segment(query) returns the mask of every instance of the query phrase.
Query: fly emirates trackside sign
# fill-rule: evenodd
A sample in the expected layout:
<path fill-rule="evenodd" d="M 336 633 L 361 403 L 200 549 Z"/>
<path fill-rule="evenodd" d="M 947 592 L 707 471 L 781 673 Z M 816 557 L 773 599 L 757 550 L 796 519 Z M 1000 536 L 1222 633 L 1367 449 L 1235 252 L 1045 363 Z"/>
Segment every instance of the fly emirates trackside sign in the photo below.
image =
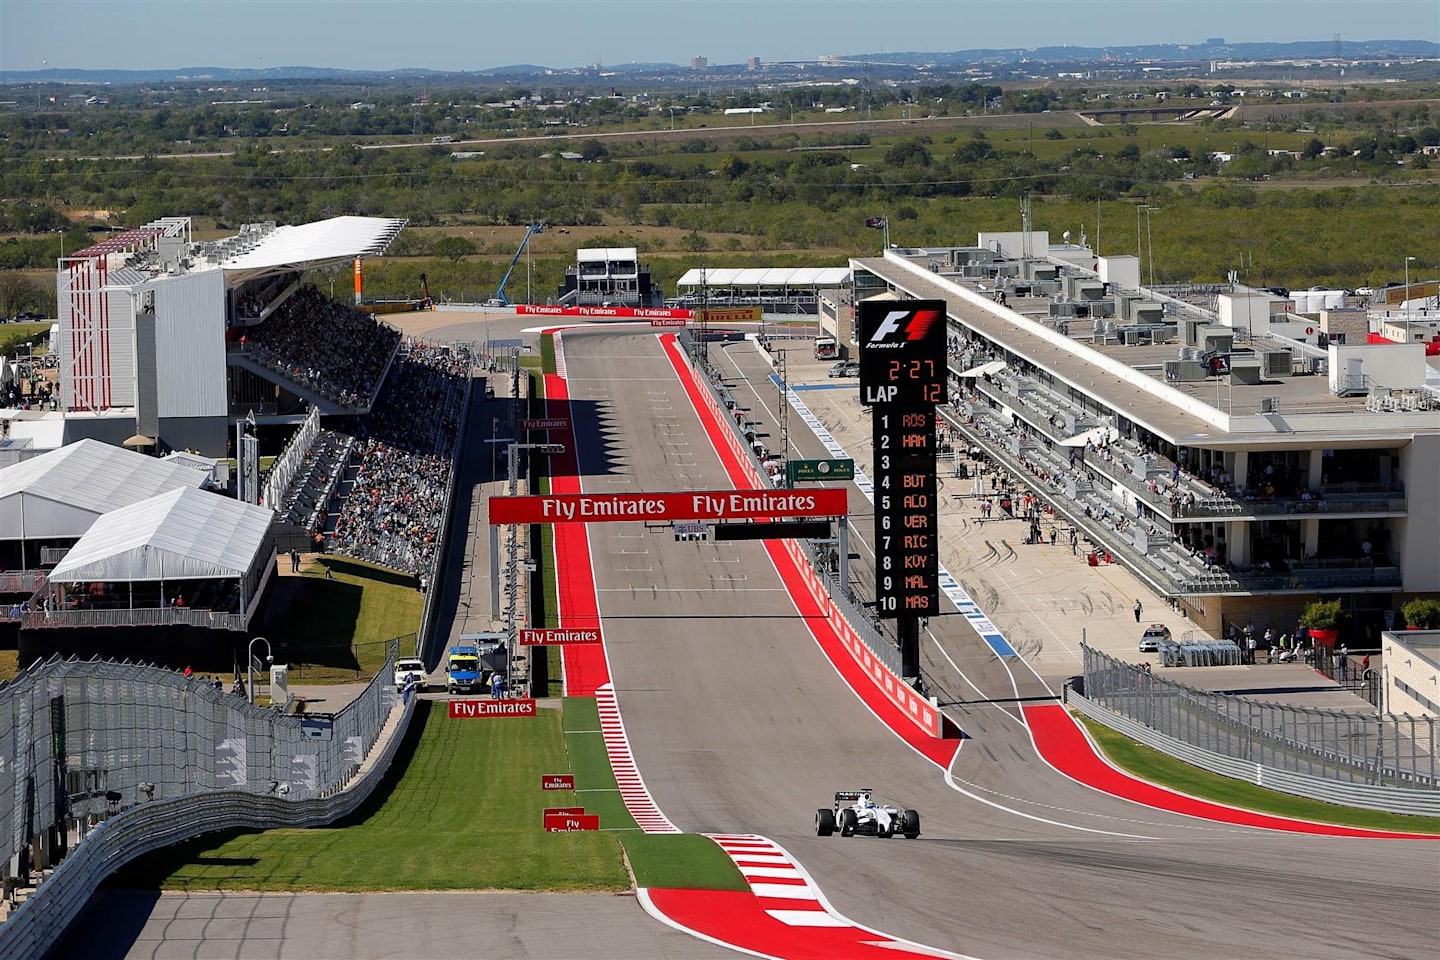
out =
<path fill-rule="evenodd" d="M 848 515 L 847 492 L 842 487 L 800 490 L 754 490 L 640 494 L 568 494 L 545 496 L 496 497 L 489 500 L 489 523 L 494 524 L 518 524 L 572 522 L 784 519 Z"/>
<path fill-rule="evenodd" d="M 601 630 L 597 629 L 535 628 L 528 628 L 519 630 L 518 639 L 520 646 L 591 644 L 602 642 Z"/>
<path fill-rule="evenodd" d="M 448 714 L 451 719 L 506 717 L 537 717 L 537 704 L 535 700 L 526 698 L 502 700 L 450 699 Z"/>

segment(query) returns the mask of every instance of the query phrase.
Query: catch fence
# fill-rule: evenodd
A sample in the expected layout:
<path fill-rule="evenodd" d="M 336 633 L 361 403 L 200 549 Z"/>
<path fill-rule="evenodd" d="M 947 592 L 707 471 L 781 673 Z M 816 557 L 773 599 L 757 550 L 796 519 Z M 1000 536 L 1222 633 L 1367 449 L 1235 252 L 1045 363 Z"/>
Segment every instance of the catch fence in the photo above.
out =
<path fill-rule="evenodd" d="M 1436 738 L 1436 718 L 1380 714 L 1370 708 L 1357 711 L 1326 710 L 1259 701 L 1245 697 L 1195 689 L 1088 647 L 1084 647 L 1084 701 L 1134 721 L 1172 743 L 1198 749 L 1198 754 L 1241 763 L 1248 779 L 1261 779 L 1278 789 L 1291 773 L 1308 780 L 1389 788 L 1391 794 L 1429 794 L 1426 804 L 1440 796 L 1440 753 Z M 1215 763 L 1200 764 L 1216 770 Z"/>
<path fill-rule="evenodd" d="M 342 789 L 368 756 L 398 699 L 393 680 L 394 643 L 384 666 L 358 698 L 334 715 L 286 715 L 249 704 L 240 695 L 215 689 L 201 678 L 143 664 L 53 659 L 27 669 L 0 691 L 0 871 L 8 882 L 28 880 L 35 846 L 44 851 L 39 860 L 48 864 L 107 819 L 137 806 L 219 791 L 236 791 L 294 802 L 324 798 Z"/>

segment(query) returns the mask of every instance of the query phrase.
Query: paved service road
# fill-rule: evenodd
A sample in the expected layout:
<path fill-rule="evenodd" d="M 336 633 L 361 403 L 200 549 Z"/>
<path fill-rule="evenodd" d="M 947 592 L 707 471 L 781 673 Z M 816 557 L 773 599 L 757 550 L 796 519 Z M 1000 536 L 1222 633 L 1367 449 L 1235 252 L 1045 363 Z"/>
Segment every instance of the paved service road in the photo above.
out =
<path fill-rule="evenodd" d="M 902 745 L 841 682 L 805 629 L 759 543 L 676 543 L 666 532 L 610 523 L 591 527 L 592 554 L 613 676 L 637 762 L 661 809 L 685 831 L 765 833 L 787 847 L 810 870 L 840 913 L 896 936 L 986 957 L 1322 957 L 1407 955 L 1429 940 L 1438 851 L 1432 844 L 1297 837 L 1207 823 L 1110 798 L 1056 774 L 1036 758 L 1012 698 L 1045 695 L 1046 686 L 1020 662 L 998 660 L 955 618 L 937 618 L 952 629 L 936 634 L 961 673 L 933 649 L 927 669 L 948 670 L 946 681 L 999 701 L 951 711 L 969 736 L 954 766 L 955 790 L 937 768 Z M 565 334 L 564 345 L 586 492 L 631 492 L 724 487 L 727 479 L 655 338 L 599 330 Z M 871 785 L 886 799 L 921 810 L 926 836 L 916 841 L 813 837 L 813 810 L 829 804 L 833 790 Z M 1358 903 L 1354 921 L 1336 923 L 1336 895 Z"/>

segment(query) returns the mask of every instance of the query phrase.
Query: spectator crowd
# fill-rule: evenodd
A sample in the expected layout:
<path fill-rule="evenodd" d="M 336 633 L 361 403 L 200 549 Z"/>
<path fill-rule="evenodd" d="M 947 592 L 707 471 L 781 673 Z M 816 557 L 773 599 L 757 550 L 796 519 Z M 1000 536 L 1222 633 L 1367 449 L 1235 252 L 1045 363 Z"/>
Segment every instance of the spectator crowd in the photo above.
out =
<path fill-rule="evenodd" d="M 288 379 L 347 407 L 361 407 L 374 396 L 401 336 L 399 332 L 352 306 L 328 299 L 312 284 L 301 286 L 262 323 L 245 329 L 239 340 L 242 350 Z"/>
<path fill-rule="evenodd" d="M 467 354 L 416 342 L 407 342 L 395 361 L 371 413 L 360 420 L 356 430 L 355 475 L 348 494 L 341 503 L 326 549 L 420 576 L 428 575 L 433 569 L 450 486 L 452 458 L 458 439 L 471 361 Z"/>

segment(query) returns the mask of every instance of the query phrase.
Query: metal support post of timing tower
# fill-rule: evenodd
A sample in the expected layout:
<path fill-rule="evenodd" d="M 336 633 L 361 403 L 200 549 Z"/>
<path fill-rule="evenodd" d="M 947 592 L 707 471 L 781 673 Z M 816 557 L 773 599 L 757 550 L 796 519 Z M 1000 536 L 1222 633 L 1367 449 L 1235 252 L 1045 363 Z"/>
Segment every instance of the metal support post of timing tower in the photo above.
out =
<path fill-rule="evenodd" d="M 896 629 L 901 658 L 901 677 L 913 686 L 917 685 L 920 678 L 919 645 L 920 622 L 918 617 L 910 616 L 903 616 L 896 619 Z"/>
<path fill-rule="evenodd" d="M 850 585 L 849 570 L 848 519 L 843 516 L 839 518 L 837 539 L 838 563 L 838 573 L 841 596 L 848 601 L 854 600 Z"/>

